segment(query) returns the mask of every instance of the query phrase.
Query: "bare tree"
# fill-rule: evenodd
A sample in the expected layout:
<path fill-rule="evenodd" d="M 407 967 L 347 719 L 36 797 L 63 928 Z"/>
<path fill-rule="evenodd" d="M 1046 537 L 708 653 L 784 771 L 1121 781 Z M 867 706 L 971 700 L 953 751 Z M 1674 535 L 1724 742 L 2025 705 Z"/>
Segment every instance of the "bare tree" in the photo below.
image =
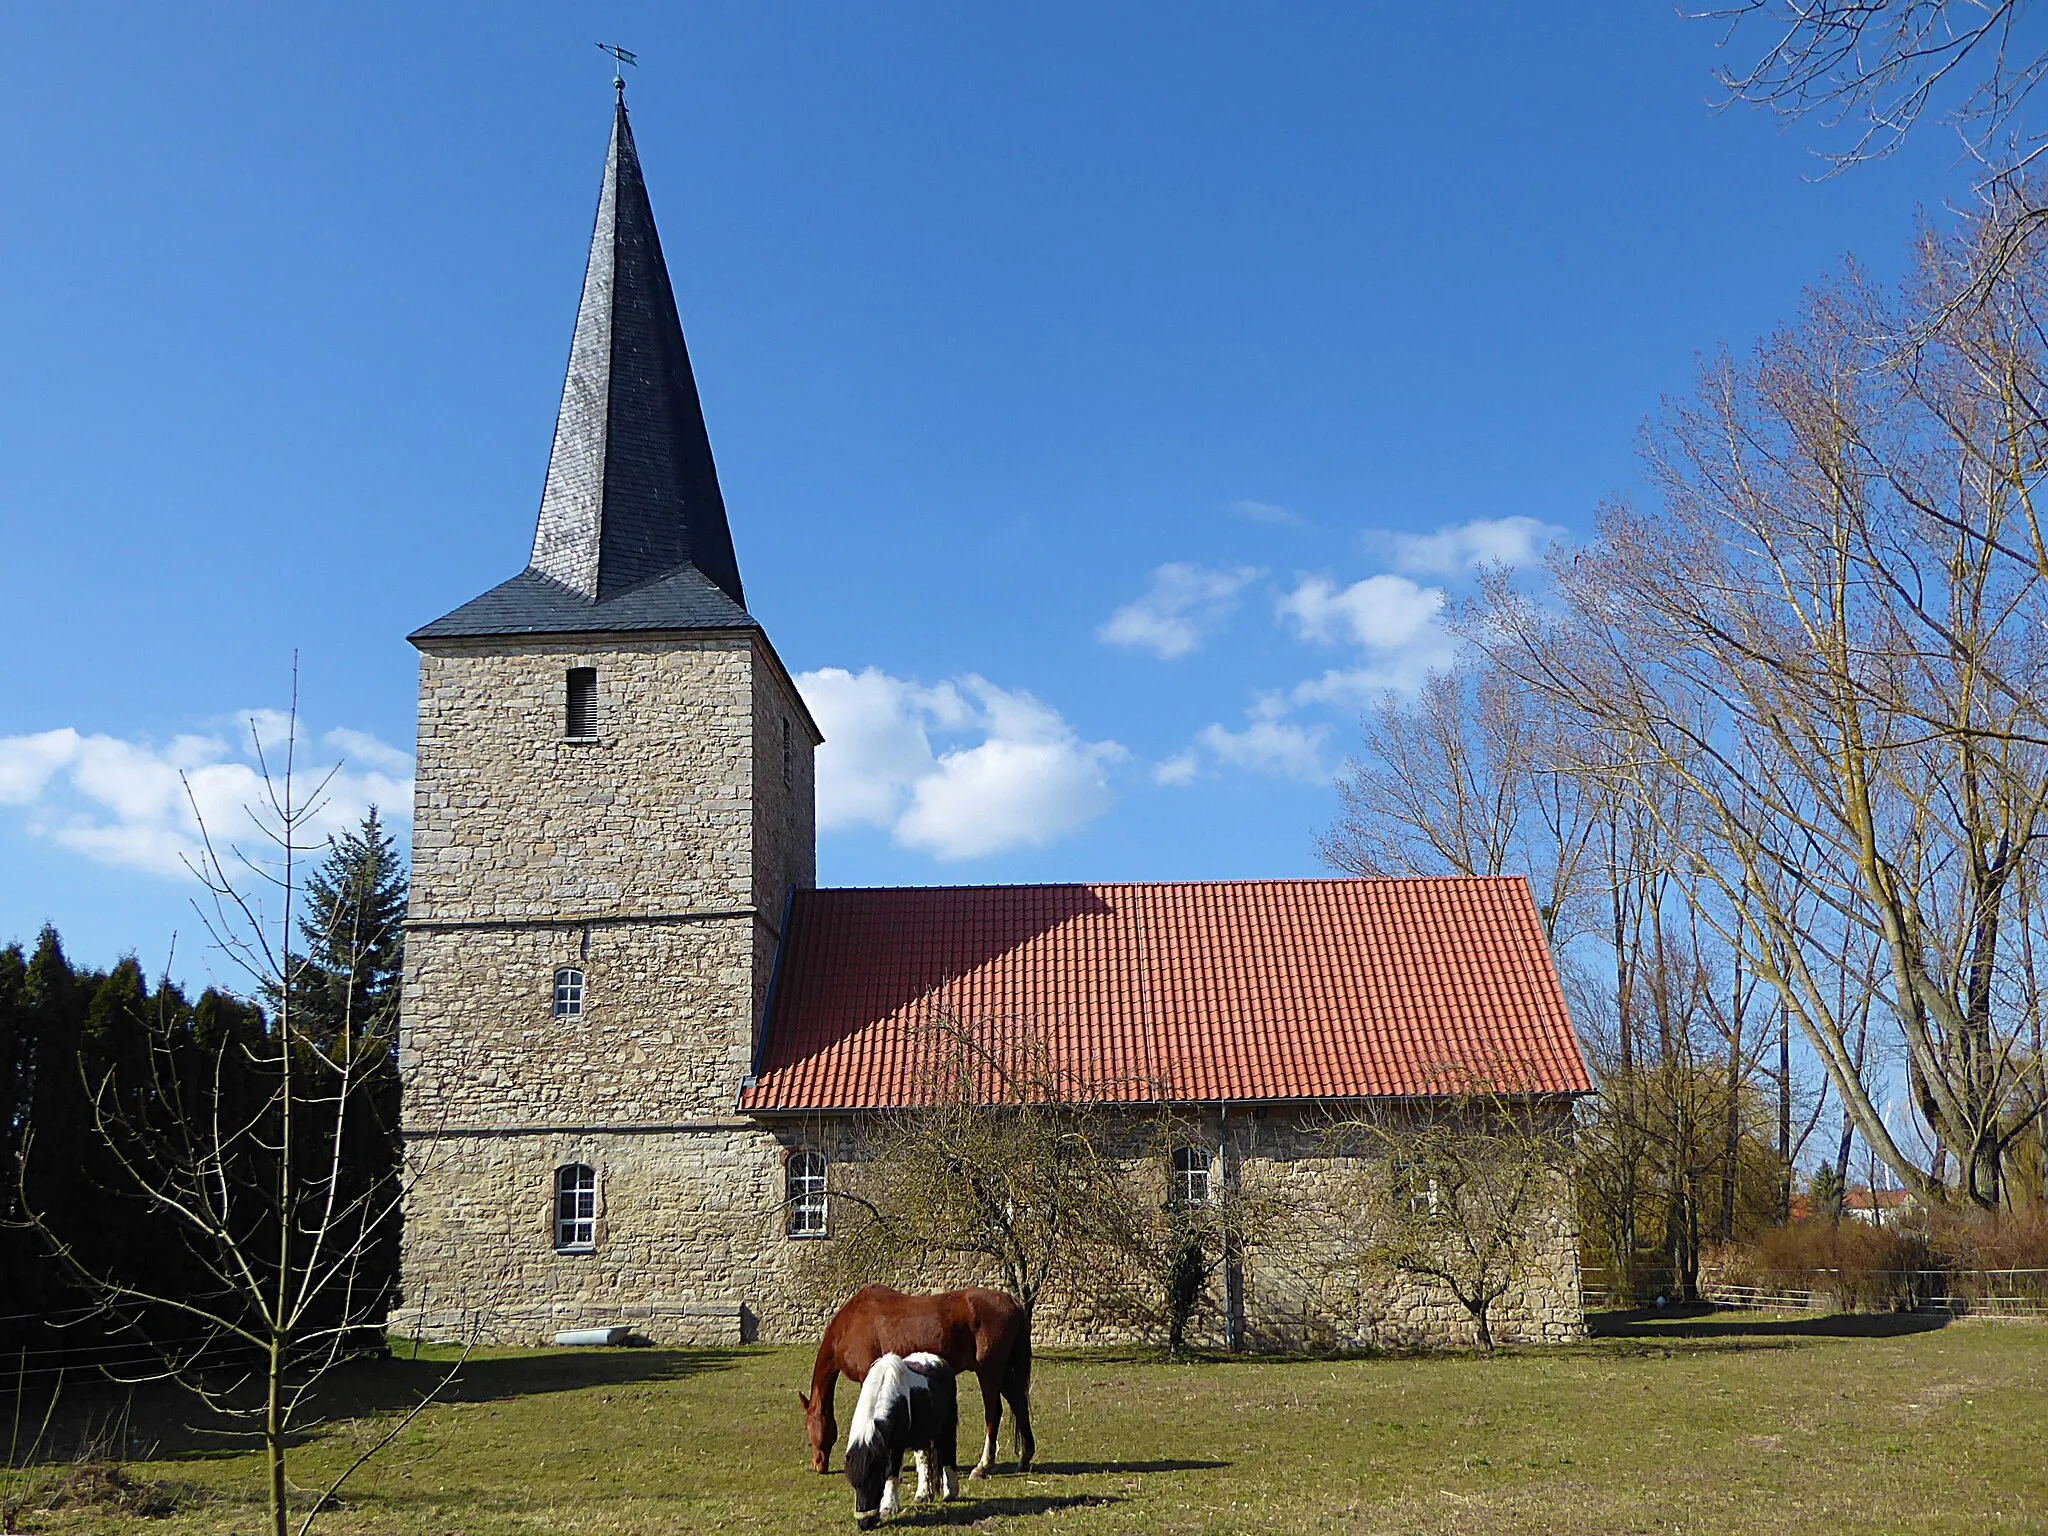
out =
<path fill-rule="evenodd" d="M 2048 69 L 2048 46 L 2021 29 L 2025 10 L 2018 0 L 1736 0 L 1694 13 L 1726 24 L 1725 46 L 1749 46 L 1749 62 L 1724 67 L 1717 74 L 1730 99 L 1761 105 L 1789 118 L 1815 117 L 1826 128 L 1847 130 L 1850 146 L 1827 156 L 1836 169 L 1891 155 L 1931 111 L 1954 126 L 1970 155 L 1997 175 L 2023 168 L 2043 147 L 2041 135 L 2024 124 L 2023 113 Z"/>
<path fill-rule="evenodd" d="M 1128 1288 L 1130 1267 L 1143 1246 L 1138 1209 L 1115 1154 L 1115 1142 L 1127 1130 L 1105 1111 L 1106 1085 L 1086 1079 L 1058 1058 L 1041 1031 L 1023 1019 L 999 1018 L 968 1022 L 938 1013 L 925 1022 L 920 1043 L 924 1065 L 918 1103 L 875 1116 L 862 1130 L 856 1155 L 839 1161 L 844 1183 L 832 1191 L 837 1212 L 826 1278 L 835 1290 L 883 1276 L 979 1275 L 995 1279 L 1033 1313 L 1048 1290 L 1100 1292 Z"/>
<path fill-rule="evenodd" d="M 1961 307 L 1946 301 L 1968 277 L 1950 268 L 1991 246 L 1930 239 L 1898 306 L 1857 275 L 1812 296 L 1801 323 L 1768 340 L 1747 363 L 1723 356 L 1705 366 L 1696 397 L 1670 408 L 1648 445 L 1662 508 L 1610 507 L 1591 547 L 1551 562 L 1552 599 L 1541 605 L 1496 579 L 1471 633 L 1499 666 L 1621 749 L 1616 780 L 1655 819 L 1701 883 L 1717 892 L 1722 938 L 1741 950 L 1813 1047 L 1863 1141 L 1916 1193 L 1940 1195 L 1940 1171 L 1920 1165 L 1887 1122 L 1860 1067 L 1833 977 L 1843 955 L 1873 941 L 1885 958 L 1884 990 L 1915 1104 L 1938 1144 L 1959 1161 L 1961 1190 L 1980 1207 L 1998 1204 L 2003 1152 L 2042 1110 L 2019 1060 L 2011 937 L 2018 871 L 2037 854 L 2048 797 L 2048 567 L 2032 546 L 2043 421 L 2033 392 L 2043 344 L 2029 296 L 2001 278 L 1996 301 Z M 1918 329 L 1937 335 L 1902 367 L 1889 339 Z M 1666 784 L 1681 792 L 1684 818 L 1674 817 Z"/>
<path fill-rule="evenodd" d="M 1049 1295 L 1096 1317 L 1161 1337 L 1178 1354 L 1213 1279 L 1267 1228 L 1270 1201 L 1239 1188 L 1192 1107 L 1164 1101 L 1151 1083 L 1102 1080 L 1065 1064 L 1045 1033 L 1027 1018 L 1001 1017 L 968 1022 L 940 1013 L 924 1022 L 920 1044 L 924 1065 L 916 1104 L 874 1116 L 858 1133 L 850 1155 L 837 1159 L 832 1240 L 816 1279 L 834 1295 L 882 1277 L 918 1284 L 994 1279 L 1034 1313 Z"/>
<path fill-rule="evenodd" d="M 1540 905 L 1601 1085 L 1586 1118 L 1585 1208 L 1594 1249 L 1608 1255 L 1614 1289 L 1627 1295 L 1633 1288 L 1641 1230 L 1661 1218 L 1659 1249 L 1682 1294 L 1692 1293 L 1705 1236 L 1727 1237 L 1748 1209 L 1746 1176 L 1757 1167 L 1753 1087 L 1768 1041 L 1752 1017 L 1758 978 L 1690 912 L 1704 895 L 1673 848 L 1673 830 L 1685 820 L 1682 790 L 1637 773 L 1624 743 L 1571 717 L 1476 655 L 1434 677 L 1413 703 L 1386 700 L 1365 723 L 1364 749 L 1340 784 L 1344 813 L 1321 845 L 1325 861 L 1358 874 L 1527 874 Z"/>
<path fill-rule="evenodd" d="M 1329 1122 L 1322 1139 L 1335 1167 L 1333 1207 L 1358 1214 L 1334 1225 L 1323 1247 L 1323 1266 L 1366 1285 L 1417 1279 L 1442 1285 L 1469 1314 L 1480 1349 L 1492 1352 L 1498 1303 L 1536 1274 L 1557 1241 L 1554 1225 L 1570 1208 L 1571 1113 L 1569 1106 L 1470 1074 L 1450 1071 L 1444 1079 L 1456 1089 L 1434 1099 L 1365 1108 Z"/>
<path fill-rule="evenodd" d="M 1387 696 L 1365 720 L 1361 753 L 1349 761 L 1338 783 L 1341 815 L 1317 845 L 1324 862 L 1360 876 L 1458 875 L 1475 876 L 1525 875 L 1554 945 L 1568 944 L 1588 923 L 1596 876 L 1591 855 L 1598 810 L 1545 703 L 1481 660 L 1469 659 L 1429 678 L 1412 703 Z"/>
<path fill-rule="evenodd" d="M 292 1515 L 286 1456 L 293 1435 L 314 1419 L 313 1388 L 330 1369 L 381 1336 L 388 1292 L 373 1280 L 388 1255 L 404 1191 L 396 1178 L 363 1176 L 365 1142 L 394 1135 L 384 1092 L 395 1020 L 387 1007 L 362 1017 L 354 984 L 331 988 L 336 1008 L 301 1017 L 311 960 L 293 948 L 305 864 L 327 781 L 307 792 L 296 774 L 296 682 L 281 760 L 274 771 L 252 720 L 264 798 L 249 813 L 269 846 L 257 856 L 217 844 L 200 818 L 202 853 L 193 870 L 208 894 L 202 916 L 219 949 L 272 1005 L 256 1027 L 213 1036 L 162 1017 L 135 1020 L 138 1036 L 121 1062 L 88 1084 L 95 1126 L 127 1193 L 160 1215 L 182 1239 L 186 1263 L 109 1270 L 64 1240 L 46 1212 L 29 1212 L 54 1250 L 108 1313 L 157 1353 L 162 1370 L 219 1412 L 259 1423 L 266 1453 L 268 1527 L 274 1536 L 289 1536 Z M 390 1443 L 435 1394 L 431 1391 L 308 1501 L 297 1529 L 306 1533 L 349 1476 Z M 367 935 L 336 933 L 324 951 L 362 949 Z M 166 1269 L 188 1282 L 166 1285 Z"/>

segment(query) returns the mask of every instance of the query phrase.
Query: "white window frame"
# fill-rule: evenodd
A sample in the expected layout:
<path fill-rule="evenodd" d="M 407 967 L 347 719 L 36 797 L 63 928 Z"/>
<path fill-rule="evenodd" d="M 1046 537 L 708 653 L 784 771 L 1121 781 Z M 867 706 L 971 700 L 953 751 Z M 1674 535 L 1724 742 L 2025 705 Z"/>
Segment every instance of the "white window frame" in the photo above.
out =
<path fill-rule="evenodd" d="M 597 1175 L 593 1166 L 576 1163 L 557 1167 L 554 1181 L 554 1227 L 556 1252 L 582 1253 L 594 1251 L 596 1243 Z"/>
<path fill-rule="evenodd" d="M 552 986 L 552 1016 L 559 1018 L 574 1018 L 583 1015 L 586 986 L 586 973 L 580 966 L 563 966 L 554 969 Z"/>
<path fill-rule="evenodd" d="M 1213 1154 L 1209 1148 L 1189 1145 L 1175 1148 L 1172 1154 L 1170 1195 L 1173 1204 L 1178 1208 L 1205 1207 L 1213 1202 Z"/>
<path fill-rule="evenodd" d="M 822 1152 L 806 1149 L 790 1152 L 784 1163 L 787 1210 L 786 1237 L 793 1239 L 818 1239 L 828 1236 L 829 1205 L 827 1160 Z"/>
<path fill-rule="evenodd" d="M 1415 1163 L 1404 1161 L 1397 1166 L 1397 1197 L 1403 1201 L 1412 1215 L 1435 1217 L 1440 1211 L 1440 1186 L 1437 1178 Z"/>

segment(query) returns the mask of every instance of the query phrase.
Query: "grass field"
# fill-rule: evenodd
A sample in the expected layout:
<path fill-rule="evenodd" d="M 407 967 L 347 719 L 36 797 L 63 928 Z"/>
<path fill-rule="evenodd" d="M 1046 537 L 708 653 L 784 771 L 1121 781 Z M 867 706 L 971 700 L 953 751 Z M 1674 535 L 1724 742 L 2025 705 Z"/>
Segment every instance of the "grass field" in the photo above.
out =
<path fill-rule="evenodd" d="M 1041 1358 L 1033 1387 L 1040 1466 L 968 1486 L 958 1504 L 909 1510 L 897 1526 L 1003 1532 L 2048 1531 L 2048 1326 L 1888 1319 L 1774 1319 L 1717 1313 L 1700 1319 L 1605 1320 L 1604 1336 L 1582 1346 L 1495 1356 L 1167 1364 L 1115 1355 Z M 469 1361 L 458 1386 L 364 1471 L 317 1530 L 382 1536 L 851 1530 L 845 1480 L 808 1472 L 795 1390 L 808 1374 L 806 1351 L 748 1349 L 514 1354 Z M 194 1435 L 167 1420 L 140 1426 L 161 1441 L 127 1476 L 167 1486 L 178 1507 L 158 1517 L 83 1502 L 18 1515 L 21 1530 L 191 1535 L 254 1531 L 261 1517 L 259 1461 L 244 1447 Z M 297 1451 L 293 1481 L 309 1485 L 375 1433 L 428 1361 L 355 1367 L 335 1407 L 348 1413 Z M 979 1427 L 963 1423 L 962 1450 L 971 1459 Z M 963 1396 L 963 1422 L 979 1403 L 971 1384 Z"/>

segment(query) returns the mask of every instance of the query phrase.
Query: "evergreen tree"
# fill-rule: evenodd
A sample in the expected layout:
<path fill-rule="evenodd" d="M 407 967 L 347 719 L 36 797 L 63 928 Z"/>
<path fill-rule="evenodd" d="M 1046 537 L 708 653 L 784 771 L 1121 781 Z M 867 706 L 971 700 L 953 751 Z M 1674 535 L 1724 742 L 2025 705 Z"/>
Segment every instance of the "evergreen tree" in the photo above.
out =
<path fill-rule="evenodd" d="M 17 1344 L 26 1331 L 17 1325 L 24 1308 L 19 1299 L 35 1295 L 39 1255 L 32 1233 L 18 1225 L 21 1141 L 27 1128 L 33 1084 L 32 1064 L 27 1053 L 32 1042 L 26 1001 L 27 959 L 18 943 L 0 950 L 0 1297 L 9 1304 L 0 1307 L 0 1348 Z"/>
<path fill-rule="evenodd" d="M 27 960 L 18 943 L 0 949 L 0 1222 L 16 1215 L 20 1141 L 27 1122 L 33 1077 L 27 1049 L 33 1039 L 27 1027 L 26 999 Z M 0 1266 L 0 1277 L 8 1272 Z"/>
<path fill-rule="evenodd" d="M 317 1037 L 354 1045 L 374 1037 L 388 1044 L 394 1039 L 402 972 L 402 925 L 406 899 L 406 872 L 395 845 L 373 805 L 355 830 L 329 842 L 328 854 L 306 885 L 299 933 L 307 948 L 298 960 L 295 1002 L 301 1024 Z"/>
<path fill-rule="evenodd" d="M 90 1232 L 97 1219 L 95 1192 L 85 1170 L 92 1121 L 80 1066 L 87 1002 L 103 978 L 74 972 L 54 927 L 44 926 L 25 965 L 14 1009 L 17 1112 L 20 1116 L 9 1202 L 17 1217 L 43 1211 L 60 1212 L 66 1231 Z M 79 1301 L 50 1261 L 40 1238 L 16 1228 L 9 1233 L 7 1272 L 10 1323 L 0 1330 L 0 1344 L 10 1348 L 46 1346 L 51 1341 L 37 1321 L 76 1306 Z"/>
<path fill-rule="evenodd" d="M 294 1026 L 325 1058 L 304 1063 L 309 1083 L 339 1069 L 350 1084 L 330 1119 L 325 1113 L 301 1115 L 301 1131 L 326 1148 L 339 1130 L 347 1187 L 375 1211 L 395 1210 L 402 1163 L 396 1045 L 402 978 L 402 927 L 407 895 L 406 868 L 374 805 L 354 830 L 329 842 L 327 854 L 305 885 L 299 931 L 306 952 L 292 958 Z M 365 1233 L 368 1253 L 355 1278 L 357 1310 L 379 1326 L 398 1289 L 399 1225 L 392 1219 Z M 377 1331 L 366 1327 L 357 1344 L 367 1348 L 376 1341 Z"/>

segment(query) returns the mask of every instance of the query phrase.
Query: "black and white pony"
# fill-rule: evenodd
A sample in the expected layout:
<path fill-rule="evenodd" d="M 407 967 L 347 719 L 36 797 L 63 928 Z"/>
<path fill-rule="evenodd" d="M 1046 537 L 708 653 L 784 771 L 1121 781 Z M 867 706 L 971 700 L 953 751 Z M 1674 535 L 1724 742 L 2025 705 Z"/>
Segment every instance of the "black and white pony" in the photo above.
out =
<path fill-rule="evenodd" d="M 956 1465 L 957 1401 L 954 1371 L 936 1354 L 918 1352 L 905 1357 L 892 1353 L 879 1356 L 864 1378 L 846 1444 L 844 1467 L 854 1494 L 857 1529 L 872 1530 L 883 1517 L 899 1513 L 898 1485 L 905 1451 L 914 1452 L 918 1471 L 917 1500 L 930 1497 L 935 1462 L 939 1497 L 949 1501 L 959 1492 Z"/>

